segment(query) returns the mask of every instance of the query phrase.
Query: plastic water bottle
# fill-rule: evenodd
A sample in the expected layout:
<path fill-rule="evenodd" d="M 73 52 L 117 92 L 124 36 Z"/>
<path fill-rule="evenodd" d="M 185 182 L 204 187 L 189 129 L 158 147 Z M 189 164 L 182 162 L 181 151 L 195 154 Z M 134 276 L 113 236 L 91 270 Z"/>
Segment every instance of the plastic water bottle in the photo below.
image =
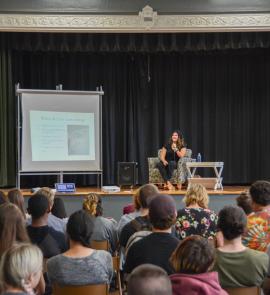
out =
<path fill-rule="evenodd" d="M 197 158 L 197 162 L 201 162 L 202 160 L 201 154 L 199 153 L 198 152 Z"/>

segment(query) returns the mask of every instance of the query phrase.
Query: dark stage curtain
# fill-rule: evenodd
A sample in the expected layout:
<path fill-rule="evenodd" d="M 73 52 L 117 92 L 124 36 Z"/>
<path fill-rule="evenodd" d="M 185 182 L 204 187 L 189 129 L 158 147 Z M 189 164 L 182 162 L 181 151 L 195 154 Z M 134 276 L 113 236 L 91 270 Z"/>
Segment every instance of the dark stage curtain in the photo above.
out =
<path fill-rule="evenodd" d="M 89 53 L 104 52 L 117 53 L 122 52 L 139 53 L 168 53 L 191 52 L 234 49 L 269 48 L 270 44 L 270 34 L 267 32 L 235 33 L 186 33 L 178 34 L 174 33 L 160 34 L 87 34 L 62 33 L 60 34 L 42 33 L 9 33 L 8 37 L 13 49 L 21 51 L 24 50 L 34 52 L 38 51 L 43 52 L 53 51 L 60 52 L 84 52 Z"/>
<path fill-rule="evenodd" d="M 105 92 L 103 103 L 103 146 L 104 180 L 107 185 L 116 183 L 117 161 L 137 161 L 139 165 L 139 183 L 147 183 L 148 175 L 147 157 L 156 155 L 157 151 L 168 138 L 172 130 L 179 129 L 183 132 L 189 147 L 193 150 L 193 154 L 202 153 L 204 161 L 225 161 L 224 182 L 228 184 L 246 184 L 258 179 L 269 179 L 270 151 L 270 85 L 268 77 L 270 76 L 270 64 L 269 33 L 256 34 L 206 34 L 122 35 L 108 34 L 100 35 L 78 34 L 4 34 L 12 51 L 12 85 L 16 82 L 20 82 L 22 88 L 46 89 L 54 89 L 56 84 L 62 83 L 65 90 L 95 90 L 97 86 L 102 85 Z M 29 186 L 43 185 L 55 181 L 50 178 L 39 178 L 26 179 Z M 88 185 L 94 182 L 92 178 L 79 176 L 76 181 L 80 185 Z M 179 49 L 169 50 L 165 45 L 173 38 L 178 40 Z M 1 141 L 4 129 L 14 133 L 13 126 L 0 127 Z M 126 41 L 125 47 L 112 47 L 117 39 L 122 45 L 124 39 L 133 41 Z M 152 40 L 160 40 L 158 44 L 162 50 L 155 50 L 156 43 Z M 91 48 L 87 40 L 91 40 L 96 45 Z M 144 42 L 133 43 L 136 38 Z M 5 97 L 10 100 L 14 103 L 14 97 Z M 186 40 L 180 47 L 180 39 Z M 13 183 L 13 179 L 9 176 L 9 184 Z M 7 159 L 13 159 L 10 153 Z"/>

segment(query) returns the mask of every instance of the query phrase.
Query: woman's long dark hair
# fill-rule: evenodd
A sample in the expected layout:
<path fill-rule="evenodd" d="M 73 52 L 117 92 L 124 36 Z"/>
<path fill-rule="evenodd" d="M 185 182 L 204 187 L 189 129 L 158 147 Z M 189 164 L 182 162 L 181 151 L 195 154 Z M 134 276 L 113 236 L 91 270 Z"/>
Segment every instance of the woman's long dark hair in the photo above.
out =
<path fill-rule="evenodd" d="M 172 135 L 175 133 L 179 134 L 178 135 L 178 139 L 176 143 L 177 148 L 180 150 L 185 146 L 185 144 L 183 136 L 179 130 L 174 130 L 171 134 L 170 138 L 169 139 L 169 143 L 171 146 L 173 142 L 172 139 Z"/>

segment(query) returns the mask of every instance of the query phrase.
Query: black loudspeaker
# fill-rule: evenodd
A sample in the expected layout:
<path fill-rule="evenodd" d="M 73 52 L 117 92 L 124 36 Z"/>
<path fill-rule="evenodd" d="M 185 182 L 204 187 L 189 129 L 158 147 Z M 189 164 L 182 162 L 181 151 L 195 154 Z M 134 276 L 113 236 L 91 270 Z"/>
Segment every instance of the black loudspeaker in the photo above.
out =
<path fill-rule="evenodd" d="M 138 176 L 137 163 L 135 162 L 118 162 L 118 185 L 121 186 L 132 186 L 136 185 Z"/>

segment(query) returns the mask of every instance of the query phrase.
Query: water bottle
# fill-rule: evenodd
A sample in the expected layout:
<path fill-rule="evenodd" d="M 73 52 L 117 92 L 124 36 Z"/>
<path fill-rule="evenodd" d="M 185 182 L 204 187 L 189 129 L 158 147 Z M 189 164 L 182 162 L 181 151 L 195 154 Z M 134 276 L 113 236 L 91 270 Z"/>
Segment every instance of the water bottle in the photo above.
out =
<path fill-rule="evenodd" d="M 197 162 L 201 162 L 202 160 L 201 154 L 199 153 L 198 152 L 197 158 Z"/>

